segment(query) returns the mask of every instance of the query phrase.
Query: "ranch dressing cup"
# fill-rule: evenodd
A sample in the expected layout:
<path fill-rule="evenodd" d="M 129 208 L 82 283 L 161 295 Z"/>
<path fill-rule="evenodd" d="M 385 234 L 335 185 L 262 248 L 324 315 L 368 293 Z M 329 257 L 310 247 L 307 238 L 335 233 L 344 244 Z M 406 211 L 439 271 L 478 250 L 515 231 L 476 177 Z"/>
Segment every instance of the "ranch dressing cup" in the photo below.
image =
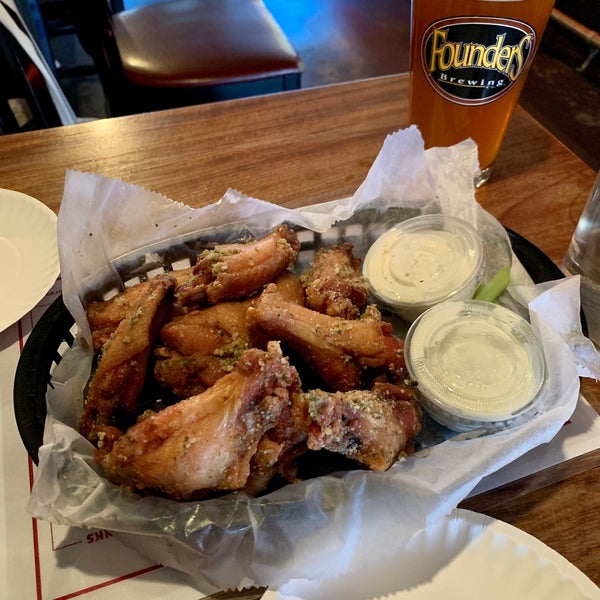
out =
<path fill-rule="evenodd" d="M 426 310 L 438 303 L 451 299 L 469 299 L 474 295 L 485 267 L 485 255 L 482 241 L 475 228 L 461 219 L 440 214 L 420 216 L 401 222 L 380 236 L 369 249 L 363 263 L 363 273 L 372 294 L 381 304 L 410 323 Z"/>
<path fill-rule="evenodd" d="M 471 300 L 443 303 L 427 311 L 411 325 L 405 343 L 406 364 L 410 375 L 417 383 L 417 395 L 424 409 L 436 421 L 454 431 L 462 432 L 478 429 L 494 431 L 518 424 L 532 417 L 537 411 L 537 403 L 546 384 L 547 371 L 543 350 L 530 324 L 516 313 L 492 303 Z"/>

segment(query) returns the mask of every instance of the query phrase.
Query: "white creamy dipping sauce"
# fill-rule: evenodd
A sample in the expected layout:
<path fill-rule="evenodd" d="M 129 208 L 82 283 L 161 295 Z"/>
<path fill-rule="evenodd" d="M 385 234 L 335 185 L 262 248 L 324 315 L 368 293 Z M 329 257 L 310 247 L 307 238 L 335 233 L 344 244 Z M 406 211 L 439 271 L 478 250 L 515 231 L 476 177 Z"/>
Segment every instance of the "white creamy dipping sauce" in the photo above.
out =
<path fill-rule="evenodd" d="M 434 418 L 451 429 L 463 431 L 477 427 L 496 428 L 504 427 L 535 410 L 535 403 L 545 383 L 546 372 L 544 356 L 538 341 L 529 323 L 508 309 L 484 302 L 470 301 L 466 302 L 448 302 L 433 308 L 422 315 L 412 326 L 407 337 L 405 352 L 409 374 L 418 382 L 418 392 L 424 407 Z"/>
<path fill-rule="evenodd" d="M 389 290 L 404 302 L 421 302 L 429 300 L 433 296 L 444 295 L 454 288 L 457 275 L 475 264 L 474 252 L 466 253 L 463 245 L 454 233 L 442 230 L 423 232 L 407 233 L 395 231 L 383 241 L 380 249 L 374 254 L 370 280 L 375 288 Z"/>
<path fill-rule="evenodd" d="M 400 223 L 380 236 L 368 251 L 363 264 L 363 273 L 373 295 L 382 303 L 408 320 L 412 320 L 429 307 L 449 298 L 467 299 L 473 296 L 485 266 L 483 244 L 477 232 L 471 225 L 457 218 L 437 214 L 417 217 Z"/>

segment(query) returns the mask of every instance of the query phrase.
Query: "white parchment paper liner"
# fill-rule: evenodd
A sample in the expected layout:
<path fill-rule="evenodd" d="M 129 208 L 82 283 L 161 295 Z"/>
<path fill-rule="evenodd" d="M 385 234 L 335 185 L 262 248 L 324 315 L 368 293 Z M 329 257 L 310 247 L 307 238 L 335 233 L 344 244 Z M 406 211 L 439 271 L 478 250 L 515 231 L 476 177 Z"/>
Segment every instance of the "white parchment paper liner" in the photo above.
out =
<path fill-rule="evenodd" d="M 352 197 L 292 211 L 230 190 L 218 203 L 196 210 L 138 187 L 91 174 L 68 171 L 58 225 L 64 300 L 82 330 L 78 345 L 62 361 L 54 378 L 55 389 L 48 395 L 48 414 L 38 469 L 28 508 L 32 515 L 64 525 L 99 527 L 119 532 L 126 542 L 151 559 L 204 579 L 220 588 L 249 583 L 277 586 L 292 578 L 316 579 L 341 573 L 358 557 L 364 566 L 405 543 L 413 534 L 452 510 L 482 479 L 534 447 L 551 440 L 575 409 L 579 387 L 578 371 L 571 349 L 551 320 L 562 311 L 552 295 L 565 284 L 558 283 L 545 293 L 543 303 L 552 308 L 533 320 L 547 357 L 550 378 L 536 418 L 518 427 L 483 437 L 458 436 L 398 463 L 385 473 L 355 471 L 340 473 L 287 486 L 259 499 L 236 493 L 219 499 L 182 503 L 154 497 L 142 498 L 108 482 L 93 461 L 93 447 L 74 430 L 81 404 L 82 389 L 90 371 L 85 339 L 89 336 L 80 299 L 110 271 L 109 262 L 124 253 L 178 235 L 225 224 L 255 232 L 265 231 L 285 220 L 325 233 L 333 223 L 366 207 L 405 206 L 423 212 L 443 212 L 464 218 L 506 247 L 504 229 L 475 202 L 472 177 L 476 162 L 476 147 L 471 140 L 450 148 L 424 150 L 420 133 L 413 127 L 388 136 L 365 181 Z M 574 287 L 565 293 L 577 297 Z"/>

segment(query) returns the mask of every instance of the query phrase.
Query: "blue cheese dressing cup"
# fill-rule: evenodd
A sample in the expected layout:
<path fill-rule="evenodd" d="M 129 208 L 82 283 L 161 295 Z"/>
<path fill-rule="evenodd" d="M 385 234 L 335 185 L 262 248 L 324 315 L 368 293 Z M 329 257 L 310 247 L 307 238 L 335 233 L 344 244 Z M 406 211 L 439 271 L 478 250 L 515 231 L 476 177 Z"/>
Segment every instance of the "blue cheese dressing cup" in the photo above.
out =
<path fill-rule="evenodd" d="M 363 274 L 373 296 L 383 306 L 401 316 L 404 320 L 411 322 L 426 310 L 438 303 L 451 299 L 468 299 L 473 296 L 485 269 L 485 254 L 482 240 L 475 228 L 462 219 L 441 214 L 431 214 L 408 219 L 394 226 L 379 237 L 368 250 L 363 263 Z"/>
<path fill-rule="evenodd" d="M 418 398 L 426 412 L 438 422 L 452 430 L 462 432 L 478 429 L 494 431 L 518 424 L 532 417 L 538 411 L 538 403 L 546 384 L 547 370 L 543 349 L 530 324 L 516 313 L 492 303 L 471 300 L 445 302 L 423 313 L 410 327 L 405 344 L 405 358 L 410 377 L 416 381 Z"/>

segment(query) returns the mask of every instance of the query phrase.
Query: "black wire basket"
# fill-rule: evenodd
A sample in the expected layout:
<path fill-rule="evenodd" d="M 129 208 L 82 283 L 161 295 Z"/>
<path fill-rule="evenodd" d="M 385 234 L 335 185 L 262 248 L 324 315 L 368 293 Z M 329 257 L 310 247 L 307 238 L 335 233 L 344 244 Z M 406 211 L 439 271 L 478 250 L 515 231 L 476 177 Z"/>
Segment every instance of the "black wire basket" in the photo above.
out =
<path fill-rule="evenodd" d="M 16 370 L 14 386 L 14 410 L 19 433 L 27 452 L 37 465 L 38 449 L 42 445 L 46 410 L 46 394 L 51 382 L 53 371 L 75 340 L 76 328 L 74 320 L 59 295 L 35 325 L 24 347 Z M 564 276 L 560 270 L 541 250 L 514 231 L 507 230 L 513 250 L 535 283 L 559 279 Z M 170 247 L 168 256 L 153 251 L 142 253 L 145 259 L 136 258 L 135 264 L 125 260 L 117 269 L 122 275 L 127 272 L 129 282 L 135 278 L 143 280 L 160 265 L 163 269 L 166 263 L 171 269 L 177 259 L 184 255 L 193 261 L 199 250 L 197 244 L 192 247 L 187 243 L 174 256 Z M 337 241 L 350 241 L 354 243 L 369 244 L 371 240 L 356 228 L 356 224 L 348 223 L 337 234 Z M 312 233 L 303 237 L 301 252 L 305 253 L 305 261 L 312 259 L 316 248 L 326 244 L 319 235 Z M 114 281 L 99 291 L 105 295 L 114 285 Z M 377 231 L 372 230 L 370 235 L 377 235 Z"/>

